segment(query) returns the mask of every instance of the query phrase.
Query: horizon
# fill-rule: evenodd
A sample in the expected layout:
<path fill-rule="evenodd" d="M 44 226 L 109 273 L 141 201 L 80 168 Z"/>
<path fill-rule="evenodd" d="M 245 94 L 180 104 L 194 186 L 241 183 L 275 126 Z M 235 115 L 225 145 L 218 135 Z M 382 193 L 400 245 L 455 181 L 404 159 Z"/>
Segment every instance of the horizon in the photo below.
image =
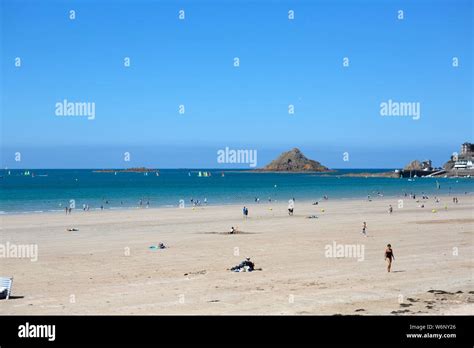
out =
<path fill-rule="evenodd" d="M 288 173 L 290 174 L 321 173 L 323 174 L 328 172 L 306 171 L 295 172 L 287 171 L 259 171 L 260 168 L 251 169 L 247 168 L 207 168 L 203 167 L 187 168 L 164 168 L 142 167 L 116 168 L 109 167 L 85 168 L 36 168 L 26 167 L 24 168 L 3 168 L 2 171 L 15 170 L 19 171 L 24 170 L 115 170 L 139 169 L 156 170 L 191 170 L 195 171 L 199 170 L 226 171 L 232 172 L 233 171 L 254 171 L 265 174 L 270 173 L 279 173 L 283 174 Z M 350 170 L 396 170 L 402 168 L 329 168 L 329 171 Z"/>
<path fill-rule="evenodd" d="M 39 164 L 44 161 L 42 156 L 54 156 L 56 149 L 49 149 L 49 151 L 42 149 L 34 149 L 30 152 L 38 154 L 34 158 L 25 160 L 21 151 L 13 152 L 21 157 L 21 161 L 10 161 L 12 166 L 3 166 L 3 168 L 23 170 L 26 169 L 65 169 L 126 169 L 143 167 L 149 169 L 199 169 L 222 170 L 250 170 L 261 169 L 284 153 L 293 149 L 295 147 L 290 147 L 277 153 L 273 150 L 264 151 L 263 161 L 259 161 L 256 167 L 252 167 L 247 163 L 236 163 L 238 164 L 225 163 L 224 165 L 214 164 L 217 156 L 217 152 L 221 150 L 207 149 L 202 166 L 198 163 L 190 166 L 183 165 L 179 166 L 153 165 L 153 161 L 140 155 L 140 151 L 124 152 L 116 151 L 120 156 L 129 155 L 128 161 L 108 161 L 109 164 L 103 165 L 97 164 L 93 166 L 74 166 L 74 157 L 81 153 L 87 153 L 92 149 L 80 147 L 72 147 L 67 149 L 76 155 L 73 157 L 69 157 L 68 166 L 61 167 L 57 166 L 43 167 Z M 421 161 L 431 160 L 434 168 L 442 167 L 450 158 L 451 155 L 459 152 L 462 142 L 458 147 L 457 151 L 445 152 L 446 157 L 440 160 L 443 156 L 439 154 L 434 159 L 427 156 L 420 155 L 422 152 L 411 151 L 411 153 L 418 153 L 418 156 L 404 154 L 405 159 L 399 159 L 394 165 L 388 161 L 385 162 L 385 166 L 352 166 L 351 156 L 356 155 L 365 155 L 360 151 L 351 154 L 346 152 L 341 152 L 337 153 L 338 160 L 334 161 L 336 150 L 332 149 L 329 153 L 323 154 L 316 158 L 307 154 L 307 152 L 298 148 L 309 160 L 313 160 L 319 162 L 332 170 L 385 169 L 389 170 L 402 169 L 412 161 L 416 160 Z M 202 148 L 194 149 L 194 153 L 198 154 L 202 157 L 203 153 Z M 107 148 L 101 148 L 106 153 L 110 153 L 111 150 Z M 32 164 L 29 166 L 23 166 L 28 160 Z M 121 163 L 115 166 L 109 162 Z M 320 159 L 325 157 L 329 162 Z M 137 153 L 139 160 L 135 159 Z M 96 153 L 99 149 L 93 149 Z M 372 159 L 368 158 L 369 163 Z M 315 151 L 307 151 L 312 153 Z M 105 155 L 102 157 L 109 157 Z"/>

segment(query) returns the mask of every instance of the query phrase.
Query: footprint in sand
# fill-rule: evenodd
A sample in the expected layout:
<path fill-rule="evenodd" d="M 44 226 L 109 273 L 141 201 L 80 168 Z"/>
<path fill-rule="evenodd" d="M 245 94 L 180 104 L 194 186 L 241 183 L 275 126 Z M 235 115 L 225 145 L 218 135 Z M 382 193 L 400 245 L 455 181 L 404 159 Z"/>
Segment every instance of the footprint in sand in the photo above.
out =
<path fill-rule="evenodd" d="M 200 270 L 202 271 L 193 272 L 185 273 L 184 276 L 193 275 L 202 275 L 207 273 L 207 271 L 205 270 Z"/>
<path fill-rule="evenodd" d="M 449 292 L 442 290 L 430 290 L 426 292 L 431 293 L 432 293 L 436 295 L 441 294 L 453 295 L 454 293 Z"/>

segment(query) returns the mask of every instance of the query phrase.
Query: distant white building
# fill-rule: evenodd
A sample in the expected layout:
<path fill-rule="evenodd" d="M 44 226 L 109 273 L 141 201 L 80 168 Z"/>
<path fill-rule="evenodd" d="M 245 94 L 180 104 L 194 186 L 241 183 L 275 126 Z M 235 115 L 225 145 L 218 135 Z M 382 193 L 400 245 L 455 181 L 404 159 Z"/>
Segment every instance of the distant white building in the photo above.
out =
<path fill-rule="evenodd" d="M 461 170 L 470 170 L 474 169 L 473 160 L 474 162 L 474 144 L 466 142 L 467 143 L 462 144 L 461 149 L 461 153 L 454 163 L 454 169 Z"/>
<path fill-rule="evenodd" d="M 474 169 L 473 161 L 471 160 L 465 160 L 461 159 L 457 161 L 456 160 L 454 167 L 454 169 L 462 169 L 460 170 L 467 169 Z"/>

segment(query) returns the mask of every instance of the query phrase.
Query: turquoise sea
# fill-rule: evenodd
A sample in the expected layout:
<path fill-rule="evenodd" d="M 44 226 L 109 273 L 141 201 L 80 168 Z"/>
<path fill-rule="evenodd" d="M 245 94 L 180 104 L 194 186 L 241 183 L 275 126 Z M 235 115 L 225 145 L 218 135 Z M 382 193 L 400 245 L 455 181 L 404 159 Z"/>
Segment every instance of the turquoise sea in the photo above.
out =
<path fill-rule="evenodd" d="M 0 170 L 1 193 L 0 198 L 0 214 L 32 212 L 62 211 L 73 202 L 75 209 L 83 209 L 83 205 L 89 205 L 90 209 L 122 209 L 140 206 L 139 201 L 145 208 L 148 201 L 150 208 L 179 206 L 181 199 L 187 207 L 191 205 L 191 199 L 204 203 L 205 198 L 208 205 L 233 204 L 247 204 L 255 202 L 257 196 L 261 202 L 276 201 L 287 201 L 292 198 L 296 200 L 319 200 L 326 194 L 330 199 L 341 198 L 366 198 L 368 194 L 375 197 L 379 193 L 385 196 L 400 196 L 406 193 L 437 195 L 452 193 L 458 195 L 474 192 L 474 180 L 470 178 L 417 178 L 412 181 L 405 179 L 353 177 L 339 177 L 349 172 L 386 172 L 392 169 L 366 170 L 341 170 L 328 174 L 251 173 L 237 170 L 227 171 L 212 169 L 202 169 L 201 172 L 210 172 L 210 177 L 198 176 L 198 170 L 179 169 L 160 170 L 159 177 L 153 173 L 95 173 L 91 170 L 64 170 L 37 169 L 28 171 L 30 175 L 25 175 L 25 170 Z"/>

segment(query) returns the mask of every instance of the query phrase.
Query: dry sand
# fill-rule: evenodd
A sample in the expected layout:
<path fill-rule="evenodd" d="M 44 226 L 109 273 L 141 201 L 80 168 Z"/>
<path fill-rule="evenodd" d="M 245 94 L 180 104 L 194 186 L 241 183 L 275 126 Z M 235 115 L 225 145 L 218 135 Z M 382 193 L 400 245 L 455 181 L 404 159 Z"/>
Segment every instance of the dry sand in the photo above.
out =
<path fill-rule="evenodd" d="M 14 276 L 12 299 L 0 301 L 0 314 L 363 314 L 474 314 L 473 262 L 474 198 L 461 195 L 459 204 L 455 205 L 446 196 L 437 205 L 431 198 L 422 209 L 413 200 L 404 198 L 404 208 L 398 209 L 398 198 L 378 198 L 371 202 L 360 200 L 329 200 L 314 206 L 309 202 L 296 202 L 294 216 L 288 216 L 286 203 L 264 203 L 249 206 L 249 219 L 243 220 L 240 206 L 212 206 L 180 209 L 174 208 L 92 212 L 75 211 L 70 217 L 59 213 L 7 215 L 1 217 L 0 243 L 37 244 L 39 249 L 38 262 L 15 258 L 0 258 L 0 276 Z M 342 244 L 358 244 L 364 246 L 363 260 L 351 257 L 330 258 L 325 256 L 325 245 Z M 241 261 L 248 255 L 262 271 L 237 273 L 226 270 Z M 387 272 L 383 253 L 386 243 L 391 243 L 396 257 L 391 274 Z M 150 251 L 149 246 L 163 242 L 170 248 Z M 233 235 L 223 234 L 235 226 L 245 233 Z M 368 223 L 368 238 L 361 234 L 362 221 Z M 395 208 L 391 216 L 387 211 L 389 203 Z M 72 227 L 79 229 L 73 233 L 65 230 Z M 316 219 L 307 219 L 308 215 L 318 215 Z"/>

